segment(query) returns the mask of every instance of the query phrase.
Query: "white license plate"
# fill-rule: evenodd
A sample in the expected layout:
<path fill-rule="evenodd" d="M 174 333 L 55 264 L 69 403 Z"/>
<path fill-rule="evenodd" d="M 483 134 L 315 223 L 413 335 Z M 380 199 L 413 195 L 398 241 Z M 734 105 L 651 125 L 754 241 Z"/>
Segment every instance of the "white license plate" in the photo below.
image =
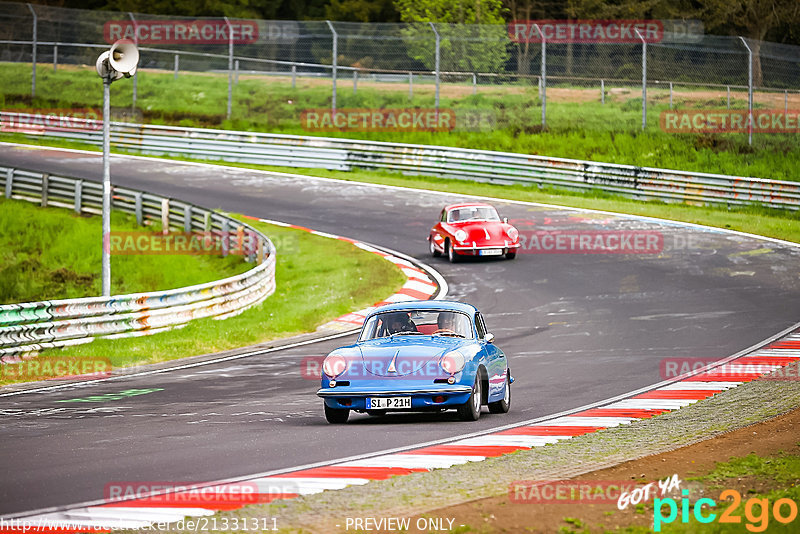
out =
<path fill-rule="evenodd" d="M 502 249 L 484 249 L 486 250 L 481 250 L 479 251 L 479 255 L 484 256 L 493 256 L 502 255 Z"/>
<path fill-rule="evenodd" d="M 376 398 L 367 398 L 366 409 L 400 409 L 411 408 L 411 397 L 378 397 Z"/>

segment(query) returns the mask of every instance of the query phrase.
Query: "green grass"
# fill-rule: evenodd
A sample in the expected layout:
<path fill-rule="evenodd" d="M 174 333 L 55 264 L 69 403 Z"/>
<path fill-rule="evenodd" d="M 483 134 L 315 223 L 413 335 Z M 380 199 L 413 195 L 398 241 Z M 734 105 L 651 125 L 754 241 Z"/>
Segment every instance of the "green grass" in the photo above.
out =
<path fill-rule="evenodd" d="M 605 106 L 597 102 L 564 102 L 551 98 L 548 102 L 548 130 L 541 131 L 539 98 L 535 87 L 518 85 L 481 88 L 479 94 L 451 94 L 446 84 L 442 89 L 441 106 L 462 112 L 480 109 L 495 116 L 495 125 L 482 131 L 420 132 L 307 132 L 300 126 L 299 114 L 305 108 L 329 108 L 332 101 L 329 81 L 301 79 L 293 90 L 285 77 L 282 81 L 264 77 L 242 77 L 234 92 L 232 119 L 226 119 L 227 75 L 183 73 L 174 81 L 171 73 L 140 71 L 137 103 L 143 122 L 292 134 L 333 136 L 506 151 L 683 170 L 794 180 L 798 180 L 797 168 L 800 161 L 800 149 L 793 135 L 765 134 L 755 136 L 753 147 L 748 146 L 746 134 L 675 135 L 659 130 L 659 113 L 669 108 L 664 91 L 651 90 L 647 132 L 641 132 L 641 99 L 608 98 Z M 37 70 L 37 98 L 30 98 L 30 67 L 24 64 L 0 63 L 0 107 L 5 108 L 101 108 L 101 83 L 92 69 L 69 67 L 55 72 L 44 66 Z M 342 82 L 337 99 L 338 108 L 434 107 L 434 95 L 430 84 L 420 84 L 411 102 L 405 84 L 362 84 L 355 95 L 349 85 Z M 120 113 L 130 110 L 133 84 L 124 80 L 112 85 L 112 103 Z M 676 107 L 725 108 L 724 99 L 676 102 Z"/>
<path fill-rule="evenodd" d="M 102 233 L 101 218 L 80 216 L 69 210 L 61 208 L 43 208 L 25 201 L 0 198 L 0 304 L 95 296 L 101 294 L 101 279 L 100 274 Z M 193 285 L 233 276 L 253 267 L 238 256 L 223 258 L 214 256 L 160 255 L 111 255 L 112 294 L 123 294 L 164 290 Z M 137 227 L 134 217 L 113 211 L 112 216 L 112 231 L 156 231 L 159 226 Z"/>
<path fill-rule="evenodd" d="M 207 319 L 193 321 L 183 328 L 146 337 L 109 340 L 98 339 L 86 345 L 44 352 L 38 358 L 44 366 L 46 360 L 109 358 L 114 368 L 166 361 L 189 356 L 217 352 L 311 331 L 318 326 L 349 312 L 369 306 L 396 292 L 406 280 L 397 267 L 376 255 L 362 250 L 347 242 L 316 236 L 303 231 L 247 220 L 249 224 L 262 231 L 273 240 L 278 248 L 276 275 L 277 291 L 263 303 L 236 316 L 222 321 Z M 20 380 L 0 380 L 0 386 Z"/>

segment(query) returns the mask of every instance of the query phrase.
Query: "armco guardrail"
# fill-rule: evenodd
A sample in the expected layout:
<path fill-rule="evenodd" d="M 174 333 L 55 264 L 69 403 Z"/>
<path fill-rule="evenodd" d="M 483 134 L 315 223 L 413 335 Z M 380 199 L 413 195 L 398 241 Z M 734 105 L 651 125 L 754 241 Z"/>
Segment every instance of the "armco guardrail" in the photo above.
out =
<path fill-rule="evenodd" d="M 245 273 L 226 279 L 184 288 L 147 293 L 14 304 L 0 306 L 0 361 L 13 361 L 22 354 L 36 352 L 42 349 L 87 343 L 98 337 L 110 338 L 147 335 L 185 324 L 191 320 L 208 317 L 227 318 L 261 302 L 275 291 L 275 247 L 268 237 L 242 222 L 191 204 L 125 188 L 114 187 L 112 208 L 134 214 L 140 226 L 148 220 L 160 221 L 163 228 L 181 229 L 185 232 L 207 232 L 220 240 L 223 254 L 247 250 L 245 259 L 258 264 Z M 102 183 L 0 166 L 0 192 L 4 197 L 32 201 L 41 205 L 70 208 L 77 212 L 99 213 L 102 203 Z"/>
<path fill-rule="evenodd" d="M 236 162 L 306 168 L 322 168 L 348 171 L 356 167 L 368 169 L 384 169 L 449 178 L 555 186 L 581 190 L 597 189 L 639 199 L 653 198 L 667 201 L 737 205 L 755 203 L 773 207 L 797 209 L 800 205 L 800 183 L 772 180 L 650 168 L 548 157 L 427 145 L 417 145 L 357 140 L 162 126 L 112 123 L 111 143 L 114 148 L 156 155 L 168 155 Z M 103 138 L 95 122 L 71 119 L 72 127 L 60 126 L 58 119 L 51 121 L 25 113 L 0 112 L 0 121 L 4 130 L 72 140 L 100 146 Z"/>

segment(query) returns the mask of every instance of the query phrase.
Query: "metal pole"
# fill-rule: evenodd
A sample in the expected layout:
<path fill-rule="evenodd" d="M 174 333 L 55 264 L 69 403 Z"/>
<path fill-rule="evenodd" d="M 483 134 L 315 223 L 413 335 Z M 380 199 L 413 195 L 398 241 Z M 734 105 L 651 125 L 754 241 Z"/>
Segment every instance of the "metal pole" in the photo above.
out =
<path fill-rule="evenodd" d="M 174 80 L 178 80 L 179 64 L 179 54 L 175 54 L 174 57 Z"/>
<path fill-rule="evenodd" d="M 337 67 L 338 45 L 338 35 L 330 20 L 327 21 L 327 23 L 333 35 L 332 52 L 332 113 L 336 114 L 337 86 Z"/>
<path fill-rule="evenodd" d="M 413 100 L 413 72 L 409 71 L 409 101 Z"/>
<path fill-rule="evenodd" d="M 355 95 L 357 92 L 358 75 L 358 71 L 354 69 L 353 74 L 353 94 Z"/>
<path fill-rule="evenodd" d="M 110 108 L 110 86 L 111 82 L 110 78 L 103 79 L 103 159 L 102 163 L 103 171 L 102 223 L 103 239 L 102 262 L 102 296 L 110 296 L 111 288 L 110 278 L 111 274 L 110 257 L 110 222 L 111 200 L 110 161 L 109 162 L 110 142 L 110 128 L 109 124 Z"/>
<path fill-rule="evenodd" d="M 647 55 L 647 45 L 646 41 L 637 28 L 636 32 L 642 43 L 642 130 L 644 131 L 646 127 L 647 101 L 646 91 L 647 85 L 647 65 L 646 61 Z"/>
<path fill-rule="evenodd" d="M 727 86 L 727 109 L 730 109 L 730 86 Z"/>
<path fill-rule="evenodd" d="M 433 22 L 429 22 L 429 23 L 435 34 L 435 108 L 438 112 L 440 99 L 440 35 Z"/>
<path fill-rule="evenodd" d="M 601 104 L 605 105 L 605 96 L 604 81 L 605 80 L 601 79 Z"/>
<path fill-rule="evenodd" d="M 785 90 L 785 96 L 784 100 L 785 106 L 785 115 L 788 115 L 788 90 Z"/>
<path fill-rule="evenodd" d="M 58 43 L 56 43 L 53 48 L 53 71 L 57 73 L 58 55 Z"/>
<path fill-rule="evenodd" d="M 294 89 L 296 86 L 296 78 L 297 70 L 296 65 L 292 65 L 292 88 Z"/>
<path fill-rule="evenodd" d="M 226 15 L 224 19 L 228 28 L 229 35 L 228 66 L 228 94 L 226 114 L 227 119 L 231 119 L 232 107 L 232 81 L 233 73 L 233 32 L 231 23 L 229 21 Z"/>
<path fill-rule="evenodd" d="M 753 122 L 752 108 L 753 104 L 753 62 L 752 51 L 744 38 L 740 36 L 740 39 L 748 51 L 749 56 L 748 67 L 748 144 L 752 146 Z"/>
<path fill-rule="evenodd" d="M 477 80 L 476 73 L 473 73 L 472 75 L 473 89 L 473 95 L 476 94 L 477 94 Z"/>
<path fill-rule="evenodd" d="M 32 36 L 32 97 L 36 97 L 36 75 L 37 53 L 37 46 L 38 42 L 37 35 L 38 18 L 36 13 L 31 4 L 27 4 L 28 7 L 33 17 Z"/>
<path fill-rule="evenodd" d="M 542 103 L 542 109 L 541 114 L 542 126 L 543 130 L 546 126 L 546 39 L 542 32 L 540 26 L 537 24 L 533 24 L 541 38 L 542 42 L 541 68 L 540 79 L 540 96 Z"/>
<path fill-rule="evenodd" d="M 669 108 L 672 109 L 673 107 L 673 82 L 669 82 L 670 91 L 670 95 Z"/>
<path fill-rule="evenodd" d="M 238 85 L 239 77 L 239 61 L 237 58 L 235 61 L 235 68 L 234 66 L 235 74 L 235 80 L 234 84 L 237 85 Z"/>
<path fill-rule="evenodd" d="M 133 77 L 132 109 L 133 115 L 135 117 L 135 112 L 137 99 L 138 79 L 138 68 Z M 138 47 L 138 24 L 132 13 L 128 12 L 129 17 L 133 23 L 134 29 L 134 44 Z"/>

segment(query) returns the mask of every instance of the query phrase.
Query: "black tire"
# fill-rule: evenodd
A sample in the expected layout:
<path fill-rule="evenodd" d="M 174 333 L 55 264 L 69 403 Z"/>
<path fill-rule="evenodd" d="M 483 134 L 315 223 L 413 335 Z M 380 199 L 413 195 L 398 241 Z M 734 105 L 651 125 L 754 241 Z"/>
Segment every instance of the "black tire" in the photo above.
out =
<path fill-rule="evenodd" d="M 489 403 L 488 406 L 490 413 L 497 414 L 507 413 L 509 411 L 511 403 L 511 394 L 510 371 L 507 371 L 506 387 L 505 392 L 504 398 L 499 401 Z"/>
<path fill-rule="evenodd" d="M 516 257 L 517 253 L 516 251 L 508 251 L 505 256 L 507 260 L 512 260 Z"/>
<path fill-rule="evenodd" d="M 480 418 L 482 397 L 480 373 L 477 373 L 470 397 L 466 403 L 458 407 L 458 414 L 461 420 L 468 421 L 476 421 Z"/>
<path fill-rule="evenodd" d="M 341 409 L 329 408 L 327 404 L 324 404 L 324 410 L 326 419 L 329 423 L 334 424 L 342 424 L 346 423 L 349 417 L 350 410 L 346 409 Z"/>
<path fill-rule="evenodd" d="M 456 263 L 461 260 L 459 256 L 454 250 L 452 244 L 448 241 L 444 244 L 447 252 L 448 258 L 451 263 Z"/>
<path fill-rule="evenodd" d="M 384 416 L 387 414 L 387 410 L 367 410 L 367 414 L 370 416 L 376 416 L 374 417 Z"/>
<path fill-rule="evenodd" d="M 434 257 L 438 257 L 442 254 L 435 248 L 434 242 L 432 237 L 431 236 L 429 243 L 429 248 L 430 254 Z"/>

